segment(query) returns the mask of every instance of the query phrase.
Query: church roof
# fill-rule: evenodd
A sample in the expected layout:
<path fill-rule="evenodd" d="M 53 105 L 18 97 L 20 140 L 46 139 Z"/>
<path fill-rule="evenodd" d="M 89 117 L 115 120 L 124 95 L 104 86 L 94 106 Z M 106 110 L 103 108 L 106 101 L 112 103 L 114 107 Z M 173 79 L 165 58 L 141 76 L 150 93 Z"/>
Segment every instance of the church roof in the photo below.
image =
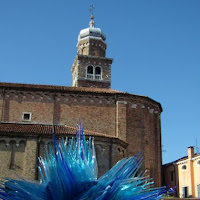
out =
<path fill-rule="evenodd" d="M 16 136 L 16 134 L 31 135 L 52 135 L 53 128 L 53 126 L 56 134 L 57 135 L 76 135 L 76 128 L 70 126 L 62 125 L 54 125 L 54 126 L 51 124 L 33 124 L 15 123 L 6 123 L 2 122 L 4 123 L 0 123 L 0 135 L 12 135 L 12 134 Z M 84 130 L 85 135 L 91 136 L 95 136 L 111 138 L 116 138 L 118 137 L 108 135 L 106 134 L 95 132 L 87 130 Z"/>
<path fill-rule="evenodd" d="M 28 89 L 43 90 L 49 90 L 54 91 L 52 90 L 61 91 L 69 91 L 85 92 L 106 93 L 118 93 L 125 94 L 125 92 L 123 92 L 116 90 L 104 88 L 100 88 L 86 87 L 75 87 L 63 86 L 49 85 L 31 84 L 14 83 L 0 82 L 0 88 L 4 87 L 12 89 L 25 89 L 30 90 Z"/>
<path fill-rule="evenodd" d="M 77 92 L 96 93 L 103 94 L 101 93 L 108 94 L 119 94 L 131 96 L 136 96 L 144 98 L 154 102 L 158 104 L 162 112 L 162 107 L 160 103 L 146 96 L 138 95 L 120 91 L 111 89 L 109 88 L 104 88 L 86 87 L 75 87 L 63 86 L 49 85 L 31 84 L 16 83 L 0 82 L 0 90 L 1 88 L 12 89 L 24 90 L 31 91 L 29 90 L 42 91 L 61 92 Z"/>

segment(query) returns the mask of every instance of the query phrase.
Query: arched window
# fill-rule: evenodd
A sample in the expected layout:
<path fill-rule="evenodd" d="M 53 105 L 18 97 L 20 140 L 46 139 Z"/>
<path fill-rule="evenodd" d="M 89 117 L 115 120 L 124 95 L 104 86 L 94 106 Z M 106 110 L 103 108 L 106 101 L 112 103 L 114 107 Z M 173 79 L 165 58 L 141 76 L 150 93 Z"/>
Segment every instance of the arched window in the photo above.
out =
<path fill-rule="evenodd" d="M 95 73 L 96 75 L 100 75 L 101 73 L 101 68 L 100 67 L 96 67 L 95 69 Z"/>
<path fill-rule="evenodd" d="M 101 72 L 101 68 L 97 66 L 95 69 L 95 79 L 100 80 L 102 79 Z"/>
<path fill-rule="evenodd" d="M 102 71 L 101 67 L 97 66 L 98 67 L 88 66 L 87 69 L 87 79 L 92 79 L 101 80 L 102 78 Z"/>
<path fill-rule="evenodd" d="M 93 74 L 93 66 L 88 66 L 87 71 L 88 74 Z"/>
<path fill-rule="evenodd" d="M 93 66 L 88 66 L 87 69 L 87 78 L 89 79 L 93 79 L 94 77 L 94 75 Z"/>

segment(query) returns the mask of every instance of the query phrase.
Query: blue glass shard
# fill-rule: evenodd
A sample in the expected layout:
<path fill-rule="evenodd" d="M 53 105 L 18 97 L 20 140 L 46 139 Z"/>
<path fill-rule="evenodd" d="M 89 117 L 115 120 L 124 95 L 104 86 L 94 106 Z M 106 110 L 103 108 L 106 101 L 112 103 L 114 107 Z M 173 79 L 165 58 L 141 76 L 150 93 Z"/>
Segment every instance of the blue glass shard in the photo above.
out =
<path fill-rule="evenodd" d="M 166 192 L 167 192 L 165 187 L 159 188 L 153 188 L 153 181 L 145 177 L 145 173 L 141 172 L 139 174 L 142 160 L 142 154 L 139 154 L 134 157 L 125 158 L 120 161 L 104 175 L 97 180 L 98 175 L 97 164 L 94 142 L 94 138 L 86 139 L 83 130 L 81 123 L 77 126 L 76 139 L 73 138 L 69 139 L 69 138 L 57 140 L 55 134 L 53 136 L 53 145 L 49 145 L 46 154 L 44 158 L 39 157 L 39 161 L 40 165 L 38 169 L 41 175 L 41 182 L 32 182 L 21 179 L 17 180 L 6 178 L 0 184 L 0 198 L 4 200 L 74 200 L 133 200 L 137 199 L 150 200 L 154 200 L 161 199 Z"/>

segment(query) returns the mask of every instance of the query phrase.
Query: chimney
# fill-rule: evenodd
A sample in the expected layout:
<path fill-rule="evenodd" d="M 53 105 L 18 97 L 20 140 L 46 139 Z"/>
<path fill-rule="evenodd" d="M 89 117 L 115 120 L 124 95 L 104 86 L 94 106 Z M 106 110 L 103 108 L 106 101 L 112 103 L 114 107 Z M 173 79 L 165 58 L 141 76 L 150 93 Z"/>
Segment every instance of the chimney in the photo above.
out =
<path fill-rule="evenodd" d="M 188 147 L 188 159 L 189 159 L 193 158 L 194 154 L 194 148 L 195 147 L 192 146 Z"/>

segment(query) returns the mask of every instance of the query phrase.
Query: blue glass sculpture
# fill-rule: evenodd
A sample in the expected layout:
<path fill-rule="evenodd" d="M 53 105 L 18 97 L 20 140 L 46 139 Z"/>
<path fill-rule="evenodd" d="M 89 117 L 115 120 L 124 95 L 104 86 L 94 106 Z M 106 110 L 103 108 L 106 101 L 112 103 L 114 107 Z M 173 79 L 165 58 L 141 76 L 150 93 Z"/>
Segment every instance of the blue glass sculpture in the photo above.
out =
<path fill-rule="evenodd" d="M 82 200 L 132 200 L 141 199 L 146 200 L 155 199 L 160 199 L 166 192 L 165 187 L 159 188 L 152 188 L 153 184 L 153 180 L 145 178 L 145 173 L 139 173 L 141 165 L 142 156 L 140 154 L 134 157 L 126 158 L 121 160 L 111 169 L 104 175 L 98 179 L 98 173 L 94 142 L 93 138 L 86 139 L 81 124 L 77 129 L 76 138 L 68 139 L 68 138 L 57 141 L 55 134 L 53 137 L 53 146 L 49 146 L 44 158 L 39 158 L 40 165 L 39 170 L 41 177 L 41 182 L 29 181 L 22 179 L 15 180 L 13 179 L 5 178 L 0 187 L 0 198 L 4 200 Z"/>

